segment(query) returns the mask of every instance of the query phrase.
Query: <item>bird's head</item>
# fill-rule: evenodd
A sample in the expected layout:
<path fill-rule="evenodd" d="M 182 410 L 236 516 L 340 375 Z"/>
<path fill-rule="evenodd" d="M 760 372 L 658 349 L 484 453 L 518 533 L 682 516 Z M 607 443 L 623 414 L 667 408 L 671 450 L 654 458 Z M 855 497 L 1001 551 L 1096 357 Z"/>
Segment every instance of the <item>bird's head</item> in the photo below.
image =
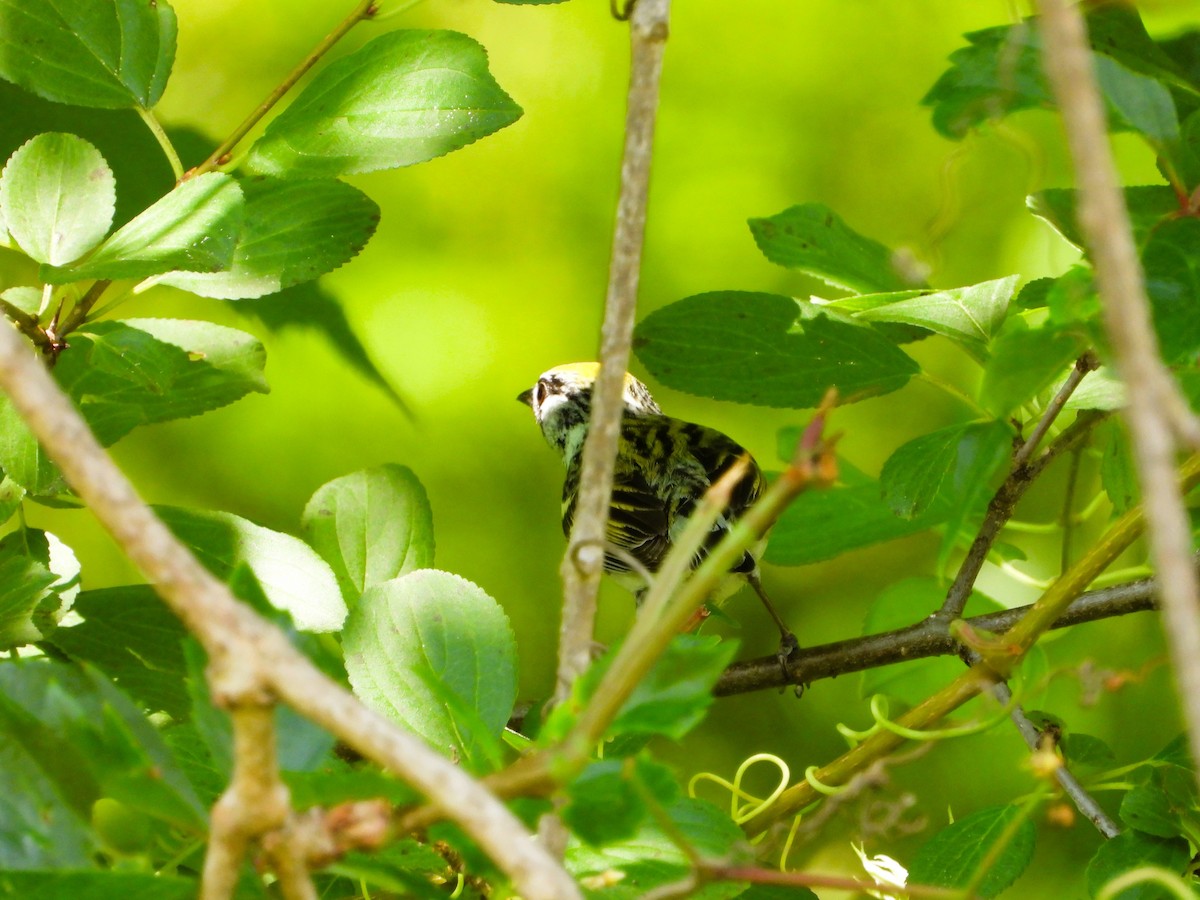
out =
<path fill-rule="evenodd" d="M 549 443 L 566 454 L 577 452 L 585 435 L 591 408 L 592 389 L 599 372 L 599 364 L 595 362 L 583 362 L 558 366 L 543 373 L 532 388 L 521 393 L 517 399 L 530 406 L 536 419 Z M 645 384 L 626 372 L 624 379 L 623 400 L 626 413 L 633 415 L 662 414 Z"/>

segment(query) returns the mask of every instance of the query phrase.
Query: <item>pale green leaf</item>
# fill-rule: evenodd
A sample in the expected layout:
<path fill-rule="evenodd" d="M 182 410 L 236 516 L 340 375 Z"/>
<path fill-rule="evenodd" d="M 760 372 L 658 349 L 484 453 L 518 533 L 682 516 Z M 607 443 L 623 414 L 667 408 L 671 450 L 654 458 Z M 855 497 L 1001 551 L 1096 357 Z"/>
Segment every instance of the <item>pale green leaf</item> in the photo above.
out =
<path fill-rule="evenodd" d="M 948 337 L 973 344 L 985 344 L 995 335 L 1006 317 L 1009 303 L 1015 294 L 1018 279 L 1016 275 L 970 286 L 923 294 L 857 312 L 856 318 L 874 322 L 891 322 L 919 326 Z"/>
<path fill-rule="evenodd" d="M 911 883 L 952 888 L 965 887 L 987 862 L 986 874 L 975 890 L 978 896 L 990 900 L 1008 887 L 1024 872 L 1032 858 L 1035 845 L 1035 828 L 1029 820 L 1020 821 L 1021 809 L 1015 806 L 999 806 L 983 809 L 957 821 L 937 833 L 921 848 L 909 869 Z M 995 856 L 991 857 L 992 849 L 1011 826 L 1017 829 Z"/>

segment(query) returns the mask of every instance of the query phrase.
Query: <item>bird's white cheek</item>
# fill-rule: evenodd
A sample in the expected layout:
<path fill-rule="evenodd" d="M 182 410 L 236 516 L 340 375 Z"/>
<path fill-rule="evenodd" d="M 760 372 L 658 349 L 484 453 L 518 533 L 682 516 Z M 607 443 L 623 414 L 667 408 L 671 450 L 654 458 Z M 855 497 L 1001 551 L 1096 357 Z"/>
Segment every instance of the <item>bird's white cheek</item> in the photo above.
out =
<path fill-rule="evenodd" d="M 550 394 L 544 398 L 541 404 L 535 408 L 535 415 L 539 423 L 544 423 L 550 419 L 560 407 L 562 407 L 567 401 L 566 397 L 560 394 Z"/>

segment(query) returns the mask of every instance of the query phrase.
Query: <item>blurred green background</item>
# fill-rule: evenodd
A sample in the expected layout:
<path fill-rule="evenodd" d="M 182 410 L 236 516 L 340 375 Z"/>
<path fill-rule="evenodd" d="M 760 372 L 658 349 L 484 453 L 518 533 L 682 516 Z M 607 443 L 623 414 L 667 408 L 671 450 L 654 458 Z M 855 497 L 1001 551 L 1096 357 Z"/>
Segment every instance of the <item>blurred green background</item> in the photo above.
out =
<path fill-rule="evenodd" d="M 515 125 L 441 160 L 352 180 L 383 207 L 379 232 L 359 258 L 325 279 L 377 364 L 414 410 L 409 419 L 313 333 L 272 334 L 220 303 L 157 288 L 123 306 L 121 314 L 209 317 L 265 335 L 271 391 L 196 420 L 139 429 L 114 451 L 151 502 L 225 509 L 295 534 L 303 506 L 316 487 L 340 474 L 390 461 L 411 466 L 429 490 L 435 517 L 438 565 L 480 583 L 512 616 L 522 654 L 522 697 L 544 698 L 552 681 L 558 620 L 560 465 L 515 396 L 551 365 L 596 356 L 622 137 L 628 43 L 603 0 L 525 7 L 461 0 L 428 0 L 359 26 L 334 52 L 343 55 L 385 28 L 450 28 L 468 33 L 488 47 L 493 74 L 526 112 Z M 642 314 L 691 294 L 714 289 L 762 290 L 806 296 L 821 286 L 765 262 L 745 223 L 801 202 L 826 202 L 852 227 L 910 255 L 937 286 L 958 286 L 1018 272 L 1025 279 L 1062 272 L 1078 255 L 1023 209 L 1027 192 L 1070 183 L 1058 122 L 1046 112 L 1026 112 L 956 145 L 937 136 L 919 102 L 967 31 L 1012 21 L 1014 4 L 999 2 L 845 0 L 727 3 L 693 0 L 675 4 L 665 65 L 640 302 Z M 179 57 L 158 115 L 171 128 L 192 128 L 217 141 L 239 122 L 353 4 L 305 0 L 173 0 L 179 19 Z M 710 768 L 727 776 L 751 752 L 778 752 L 797 776 L 845 747 L 832 723 L 868 724 L 855 676 L 813 685 L 801 700 L 772 693 L 722 701 L 686 753 L 665 749 L 687 772 Z M 901 577 L 931 572 L 939 538 L 925 534 L 796 571 L 768 567 L 763 578 L 805 645 L 855 636 L 873 596 Z M 883 798 L 902 823 L 1007 800 L 1032 786 L 1015 731 L 955 744 L 897 771 Z M 1168 675 L 1158 664 L 1140 682 L 1083 709 L 1080 678 L 1060 677 L 1043 702 L 1131 756 L 1150 754 L 1177 731 Z M 872 474 L 907 439 L 969 415 L 962 405 L 922 383 L 837 412 L 845 457 Z M 1135 669 L 1163 654 L 1155 621 L 1144 615 L 1080 630 L 1053 643 L 1051 657 Z M 772 467 L 778 428 L 807 421 L 804 414 L 718 403 L 655 388 L 666 412 L 725 429 Z M 87 588 L 138 579 L 87 515 L 32 508 L 29 521 L 58 532 L 80 554 Z M 732 602 L 747 656 L 773 651 L 771 629 L 748 592 Z M 1200 2 L 1143 6 L 1151 34 L 1200 25 Z M 633 615 L 631 598 L 612 585 L 605 587 L 599 639 L 615 641 Z M 914 350 L 924 366 L 969 386 L 977 372 L 932 340 Z M 1130 138 L 1115 142 L 1128 182 L 1159 182 L 1151 156 Z M 1012 760 L 1007 781 L 939 777 L 982 754 Z M 1034 594 L 989 567 L 983 584 L 1015 603 Z M 1051 490 L 1021 511 L 1024 518 L 1054 518 L 1059 500 Z M 838 866 L 850 856 L 845 841 L 830 841 L 811 864 Z M 1098 839 L 1080 825 L 1055 839 L 1084 854 Z M 1055 553 L 1026 564 L 1038 576 L 1053 575 Z M 910 789 L 921 797 L 914 812 L 899 799 Z"/>

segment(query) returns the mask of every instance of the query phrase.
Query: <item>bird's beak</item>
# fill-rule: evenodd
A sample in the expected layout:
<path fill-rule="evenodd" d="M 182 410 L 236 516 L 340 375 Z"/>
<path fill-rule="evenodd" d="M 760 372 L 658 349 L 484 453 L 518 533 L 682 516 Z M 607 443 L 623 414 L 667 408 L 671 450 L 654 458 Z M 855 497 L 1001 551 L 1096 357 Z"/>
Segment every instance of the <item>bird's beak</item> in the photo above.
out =
<path fill-rule="evenodd" d="M 527 389 L 517 396 L 518 401 L 528 406 L 532 407 L 533 403 L 533 389 Z"/>

